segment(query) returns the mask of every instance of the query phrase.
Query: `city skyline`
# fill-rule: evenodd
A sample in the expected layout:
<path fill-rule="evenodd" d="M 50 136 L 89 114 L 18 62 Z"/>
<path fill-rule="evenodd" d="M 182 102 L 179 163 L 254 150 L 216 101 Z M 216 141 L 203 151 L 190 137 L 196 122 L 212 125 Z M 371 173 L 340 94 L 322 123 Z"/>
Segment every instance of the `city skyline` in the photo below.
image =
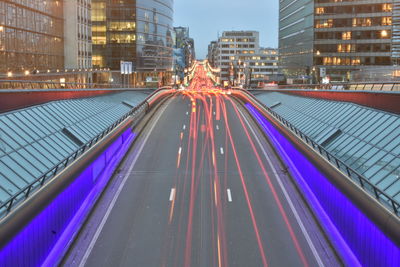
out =
<path fill-rule="evenodd" d="M 278 48 L 278 9 L 279 1 L 250 0 L 245 2 L 241 1 L 237 1 L 233 2 L 228 0 L 207 0 L 196 2 L 181 0 L 175 1 L 175 11 L 174 26 L 186 26 L 190 28 L 190 36 L 195 39 L 196 51 L 197 58 L 205 58 L 207 54 L 207 47 L 210 41 L 217 39 L 218 33 L 221 35 L 223 31 L 238 30 L 254 30 L 260 32 L 260 46 Z M 221 10 L 225 10 L 224 14 L 221 14 Z M 203 17 L 209 19 L 204 22 Z M 243 16 L 239 19 L 236 19 L 240 16 Z M 211 9 L 210 6 L 216 7 Z"/>

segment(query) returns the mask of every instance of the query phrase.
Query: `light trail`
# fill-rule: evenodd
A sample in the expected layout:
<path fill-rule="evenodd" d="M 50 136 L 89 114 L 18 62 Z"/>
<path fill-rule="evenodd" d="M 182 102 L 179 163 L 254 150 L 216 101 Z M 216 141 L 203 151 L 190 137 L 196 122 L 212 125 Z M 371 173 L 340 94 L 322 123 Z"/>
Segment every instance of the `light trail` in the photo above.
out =
<path fill-rule="evenodd" d="M 301 247 L 290 223 L 288 217 L 280 199 L 278 195 L 275 187 L 272 182 L 270 177 L 267 172 L 259 154 L 255 145 L 250 135 L 244 122 L 243 121 L 242 117 L 232 99 L 226 98 L 231 102 L 237 116 L 244 130 L 248 140 L 257 159 L 257 161 L 262 171 L 275 200 L 281 214 L 284 220 L 285 224 L 294 243 L 296 249 L 304 266 L 309 266 L 308 262 Z"/>

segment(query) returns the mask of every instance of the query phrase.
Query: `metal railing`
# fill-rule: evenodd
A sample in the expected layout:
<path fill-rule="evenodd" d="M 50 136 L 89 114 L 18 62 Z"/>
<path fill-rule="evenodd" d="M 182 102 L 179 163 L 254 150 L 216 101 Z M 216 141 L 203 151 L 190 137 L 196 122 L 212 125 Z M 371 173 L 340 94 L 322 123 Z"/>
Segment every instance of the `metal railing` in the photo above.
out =
<path fill-rule="evenodd" d="M 396 92 L 400 92 L 400 81 L 394 81 L 392 82 L 381 82 L 347 83 L 343 83 L 321 84 L 299 84 L 283 85 L 267 86 L 263 88 L 267 90 L 270 89 L 300 89 L 304 90 L 308 89 L 319 90 L 340 90 L 363 91 L 375 91 Z"/>
<path fill-rule="evenodd" d="M 1 203 L 0 208 L 0 218 L 8 214 L 14 206 L 26 199 L 31 195 L 31 193 L 40 188 L 48 181 L 70 165 L 72 163 L 80 156 L 86 152 L 92 147 L 99 141 L 116 128 L 126 119 L 130 116 L 136 116 L 146 111 L 148 106 L 147 97 L 144 101 L 127 113 L 98 135 L 89 142 L 81 147 L 70 155 L 61 161 L 54 167 L 45 173 L 28 185 L 22 189 L 16 194 L 3 203 Z"/>
<path fill-rule="evenodd" d="M 311 147 L 312 147 L 314 151 L 318 152 L 322 157 L 326 159 L 337 168 L 346 176 L 357 184 L 365 191 L 372 196 L 397 216 L 400 217 L 400 203 L 395 200 L 383 191 L 378 188 L 373 184 L 365 177 L 357 172 L 346 164 L 346 163 L 339 159 L 301 131 L 287 120 L 276 112 L 258 100 L 254 96 L 250 95 L 251 99 L 256 103 L 260 105 L 277 120 L 298 137 Z M 245 94 L 249 94 L 247 91 Z"/>
<path fill-rule="evenodd" d="M 5 90 L 3 89 L 10 90 L 16 89 L 23 90 L 29 90 L 52 89 L 72 89 L 70 90 L 77 89 L 105 89 L 134 88 L 136 87 L 133 87 L 121 84 L 115 84 L 107 83 L 103 84 L 97 83 L 86 83 L 66 82 L 64 83 L 48 81 L 35 81 L 13 80 L 0 80 L 0 90 Z"/>

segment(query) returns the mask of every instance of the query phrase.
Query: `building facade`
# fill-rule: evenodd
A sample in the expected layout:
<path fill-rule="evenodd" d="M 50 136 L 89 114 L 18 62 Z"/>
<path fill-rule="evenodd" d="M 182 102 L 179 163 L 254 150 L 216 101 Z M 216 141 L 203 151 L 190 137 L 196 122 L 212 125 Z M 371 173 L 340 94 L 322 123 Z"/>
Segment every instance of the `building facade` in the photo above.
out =
<path fill-rule="evenodd" d="M 105 67 L 114 70 L 120 70 L 120 61 L 131 61 L 141 80 L 147 76 L 162 72 L 162 73 L 171 72 L 172 67 L 173 49 L 172 31 L 173 11 L 173 0 L 129 0 L 123 1 L 101 0 L 92 0 L 93 63 L 94 67 Z"/>
<path fill-rule="evenodd" d="M 392 56 L 394 65 L 400 65 L 400 1 L 393 1 L 393 44 L 392 51 L 393 55 Z"/>
<path fill-rule="evenodd" d="M 236 70 L 243 70 L 242 64 L 246 63 L 240 58 L 256 54 L 259 49 L 259 32 L 253 31 L 226 31 L 221 34 L 223 35 L 218 39 L 217 52 L 215 62 L 216 62 L 215 66 L 221 70 L 220 75 L 221 84 L 228 81 L 232 84 L 236 83 L 235 82 L 236 74 Z"/>
<path fill-rule="evenodd" d="M 372 66 L 388 66 L 392 65 L 393 10 L 393 0 L 336 1 L 332 0 L 315 0 L 315 15 L 314 64 L 316 71 L 316 75 L 319 79 L 326 75 L 332 80 L 337 81 L 345 81 L 351 79 L 351 72 Z"/>
<path fill-rule="evenodd" d="M 281 0 L 279 8 L 279 47 L 280 65 L 285 75 L 289 77 L 295 76 L 308 75 L 313 65 L 313 57 L 314 17 L 314 1 L 310 0 Z"/>
<path fill-rule="evenodd" d="M 211 65 L 212 66 L 216 66 L 217 55 L 218 49 L 218 42 L 216 41 L 212 41 L 208 46 L 208 52 L 207 57 L 208 61 Z"/>
<path fill-rule="evenodd" d="M 399 1 L 387 0 L 317 0 L 313 1 L 301 0 L 282 0 L 280 4 L 280 14 L 279 37 L 280 65 L 288 78 L 303 78 L 308 81 L 319 82 L 324 78 L 335 81 L 345 81 L 350 79 L 353 72 L 373 67 L 389 66 L 397 63 L 400 54 Z"/>
<path fill-rule="evenodd" d="M 223 32 L 222 36 L 216 41 L 212 41 L 209 45 L 207 59 L 211 66 L 220 70 L 220 81 L 225 86 L 229 85 L 249 87 L 254 87 L 261 86 L 261 84 L 280 81 L 283 77 L 280 73 L 278 64 L 279 60 L 278 50 L 271 48 L 261 48 L 259 42 L 259 32 L 253 31 L 230 31 L 228 32 Z"/>
<path fill-rule="evenodd" d="M 91 0 L 64 0 L 64 15 L 65 19 L 64 34 L 65 66 L 66 69 L 88 69 L 92 67 L 92 38 L 91 6 Z"/>
<path fill-rule="evenodd" d="M 11 77 L 18 74 L 43 72 L 49 70 L 64 69 L 64 24 L 63 1 L 52 0 L 42 1 L 35 0 L 19 1 L 8 1 L 0 0 L 0 75 Z"/>

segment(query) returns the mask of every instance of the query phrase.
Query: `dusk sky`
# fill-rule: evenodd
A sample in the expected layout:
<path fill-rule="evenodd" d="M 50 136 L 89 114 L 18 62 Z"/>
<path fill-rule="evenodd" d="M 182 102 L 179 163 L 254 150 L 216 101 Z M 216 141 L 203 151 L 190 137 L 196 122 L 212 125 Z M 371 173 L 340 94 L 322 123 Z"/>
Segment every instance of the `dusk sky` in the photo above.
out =
<path fill-rule="evenodd" d="M 266 47 L 272 47 L 276 48 L 278 44 L 278 11 L 279 1 L 277 0 L 179 0 L 175 0 L 175 9 L 174 26 L 189 26 L 191 37 L 195 39 L 196 53 L 197 58 L 202 59 L 206 57 L 208 44 L 213 40 L 217 39 L 218 32 L 221 33 L 225 30 L 256 30 L 260 32 L 260 45 Z"/>

